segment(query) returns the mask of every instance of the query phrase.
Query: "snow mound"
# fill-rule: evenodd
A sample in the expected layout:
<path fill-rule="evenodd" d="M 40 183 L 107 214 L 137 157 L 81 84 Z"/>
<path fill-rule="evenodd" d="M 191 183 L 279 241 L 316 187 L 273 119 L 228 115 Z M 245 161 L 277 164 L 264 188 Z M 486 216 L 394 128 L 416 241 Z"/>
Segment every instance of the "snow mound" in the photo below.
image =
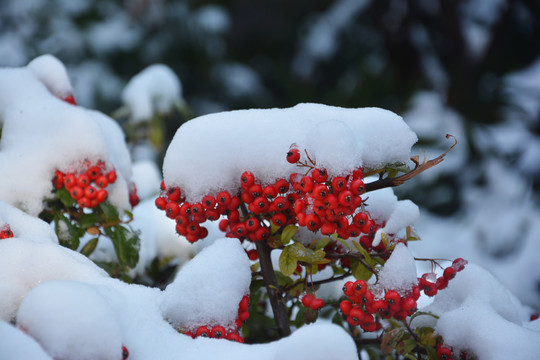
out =
<path fill-rule="evenodd" d="M 411 147 L 418 139 L 399 116 L 389 111 L 377 108 L 367 108 L 349 109 L 318 104 L 303 103 L 291 108 L 281 109 L 256 109 L 232 111 L 206 115 L 187 122 L 179 128 L 170 145 L 164 160 L 163 170 L 165 183 L 169 186 L 180 186 L 189 201 L 199 201 L 205 194 L 237 188 L 242 171 L 249 170 L 263 183 L 270 183 L 279 178 L 288 178 L 290 174 L 299 170 L 296 166 L 286 161 L 286 155 L 292 144 L 296 144 L 304 156 L 304 148 L 315 159 L 317 166 L 325 168 L 331 176 L 343 175 L 360 166 L 367 168 L 377 168 L 389 163 L 404 162 L 408 160 Z"/>
<path fill-rule="evenodd" d="M 45 222 L 37 218 L 33 217 L 6 203 L 0 200 L 0 227 L 4 224 L 8 224 L 13 232 L 15 237 L 25 238 L 37 242 L 58 243 L 57 237 L 52 228 Z"/>
<path fill-rule="evenodd" d="M 131 110 L 131 119 L 136 122 L 150 120 L 155 113 L 166 113 L 178 106 L 183 104 L 182 93 L 182 87 L 180 81 L 174 72 L 168 66 L 161 64 L 155 64 L 148 67 L 132 78 L 126 86 L 122 94 L 122 99 L 124 103 Z"/>
<path fill-rule="evenodd" d="M 14 360 L 19 359 L 46 360 L 52 360 L 52 358 L 47 354 L 45 352 L 37 342 L 32 338 L 19 329 L 4 321 L 0 320 L 0 359 L 10 359 Z"/>
<path fill-rule="evenodd" d="M 249 293 L 249 288 L 251 281 L 250 263 L 238 239 L 222 238 L 205 248 L 192 260 L 185 265 L 180 271 L 173 282 L 164 290 L 162 307 L 164 315 L 176 328 L 192 329 L 204 325 L 213 325 L 232 326 L 237 318 L 239 304 L 243 296 Z"/>
<path fill-rule="evenodd" d="M 412 289 L 411 288 L 417 284 L 417 275 L 414 257 L 409 250 L 407 246 L 402 243 L 398 243 L 395 247 L 390 257 L 386 262 L 385 265 L 379 273 L 379 285 L 386 290 L 395 290 L 403 295 Z"/>
<path fill-rule="evenodd" d="M 417 326 L 421 324 L 433 326 L 437 332 L 443 336 L 445 343 L 458 349 L 472 352 L 480 360 L 501 360 L 519 357 L 521 359 L 536 359 L 538 355 L 538 349 L 537 345 L 540 341 L 540 332 L 536 332 L 524 327 L 520 315 L 521 305 L 517 299 L 488 272 L 480 267 L 470 263 L 464 270 L 457 274 L 455 278 L 450 282 L 448 288 L 439 292 L 432 304 L 421 311 L 427 311 L 439 316 L 438 320 L 428 316 L 420 316 L 414 320 L 413 325 Z"/>
<path fill-rule="evenodd" d="M 121 329 L 113 310 L 106 301 L 92 286 L 73 281 L 50 281 L 36 287 L 27 294 L 21 304 L 17 316 L 17 325 L 38 341 L 51 356 L 59 360 L 64 360 L 76 358 L 82 360 L 100 359 L 107 360 L 122 360 L 122 338 Z"/>

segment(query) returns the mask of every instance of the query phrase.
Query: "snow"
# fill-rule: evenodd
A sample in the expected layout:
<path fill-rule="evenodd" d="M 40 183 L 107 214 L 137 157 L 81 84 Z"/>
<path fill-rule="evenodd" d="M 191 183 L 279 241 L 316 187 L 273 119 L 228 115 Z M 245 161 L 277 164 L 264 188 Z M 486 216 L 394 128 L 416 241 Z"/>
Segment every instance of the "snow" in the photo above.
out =
<path fill-rule="evenodd" d="M 65 67 L 63 63 L 55 57 L 49 54 L 48 54 L 37 57 L 27 64 L 28 69 L 36 76 L 36 78 L 45 85 L 50 92 L 59 98 L 64 98 L 70 95 L 73 95 L 73 90 Z"/>
<path fill-rule="evenodd" d="M 379 273 L 379 285 L 386 290 L 395 290 L 402 294 L 409 292 L 417 283 L 417 275 L 414 257 L 407 247 L 407 246 L 402 243 L 398 243 L 395 247 L 390 258 L 386 261 L 385 265 Z"/>
<path fill-rule="evenodd" d="M 23 329 L 27 329 L 28 334 L 38 341 L 50 355 L 56 359 L 60 360 L 73 358 L 76 353 L 77 359 L 86 360 L 99 358 L 105 360 L 120 360 L 122 351 L 122 332 L 113 310 L 106 301 L 92 286 L 72 281 L 50 281 L 36 287 L 26 295 L 19 308 L 17 315 L 17 326 Z"/>
<path fill-rule="evenodd" d="M 397 202 L 391 214 L 387 219 L 385 225 L 376 232 L 373 242 L 373 246 L 377 246 L 380 242 L 382 238 L 382 234 L 395 235 L 400 231 L 413 224 L 418 219 L 420 214 L 418 206 L 409 200 L 402 200 Z"/>
<path fill-rule="evenodd" d="M 514 358 L 527 359 L 537 359 L 537 345 L 540 340 L 540 332 L 530 330 L 522 325 L 529 320 L 522 319 L 519 301 L 490 274 L 485 270 L 473 264 L 470 264 L 450 282 L 448 288 L 439 292 L 432 304 L 421 310 L 431 312 L 439 316 L 438 320 L 428 316 L 417 317 L 413 322 L 413 326 L 424 325 L 434 325 L 436 331 L 442 335 L 446 344 L 453 346 L 460 350 L 471 351 L 481 360 L 488 359 L 493 360 Z"/>
<path fill-rule="evenodd" d="M 132 78 L 122 92 L 122 100 L 131 112 L 131 119 L 136 122 L 145 121 L 149 121 L 155 113 L 160 114 L 166 113 L 183 104 L 182 93 L 182 87 L 179 79 L 170 68 L 162 64 L 155 64 L 148 67 Z"/>
<path fill-rule="evenodd" d="M 19 329 L 0 319 L 0 359 L 10 359 L 14 360 L 19 359 L 46 360 L 52 360 L 52 357 L 49 356 L 34 339 L 29 336 Z"/>
<path fill-rule="evenodd" d="M 52 95 L 41 81 L 34 74 L 35 70 L 25 68 L 0 68 L 0 121 L 3 125 L 0 147 L 0 168 L 9 170 L 11 176 L 0 177 L 0 199 L 32 215 L 37 215 L 43 208 L 43 199 L 50 197 L 52 189 L 52 180 L 55 170 L 71 170 L 84 160 L 95 162 L 102 160 L 111 165 L 118 167 L 118 181 L 108 189 L 110 202 L 121 210 L 130 208 L 127 188 L 131 173 L 131 163 L 122 132 L 116 123 L 104 114 L 68 104 Z M 41 57 L 37 64 L 57 63 L 49 57 Z M 64 78 L 56 79 L 60 85 L 64 84 Z M 56 86 L 57 82 L 51 81 L 51 85 Z M 39 70 L 43 67 L 36 65 Z"/>
<path fill-rule="evenodd" d="M 165 288 L 162 307 L 165 317 L 177 328 L 189 329 L 193 331 L 203 325 L 232 327 L 238 314 L 238 306 L 243 296 L 249 293 L 249 288 L 251 281 L 250 263 L 240 243 L 237 239 L 224 238 L 217 241 L 211 246 L 204 249 L 191 261 L 182 268 L 172 283 Z M 223 281 L 225 275 L 228 281 Z"/>
<path fill-rule="evenodd" d="M 58 243 L 58 240 L 52 228 L 45 222 L 38 218 L 33 217 L 6 203 L 0 200 L 0 227 L 4 224 L 8 224 L 13 232 L 15 237 L 19 237 L 38 242 Z"/>
<path fill-rule="evenodd" d="M 342 175 L 361 165 L 367 168 L 376 168 L 388 163 L 403 162 L 408 160 L 410 149 L 417 139 L 415 134 L 407 127 L 400 117 L 389 111 L 376 108 L 349 109 L 308 103 L 285 109 L 257 109 L 233 111 L 207 115 L 191 120 L 180 127 L 170 144 L 164 160 L 163 170 L 165 183 L 169 186 L 180 186 L 189 201 L 198 201 L 208 193 L 236 189 L 243 171 L 248 170 L 264 183 L 270 183 L 279 178 L 288 178 L 291 173 L 298 171 L 296 166 L 288 163 L 285 156 L 291 145 L 295 143 L 302 152 L 304 148 L 315 157 L 318 166 L 326 168 L 330 175 Z M 330 140 L 336 147 L 323 145 Z M 232 132 L 235 136 L 225 136 Z M 338 145 L 347 143 L 349 147 Z M 339 136 L 339 141 L 333 136 Z"/>

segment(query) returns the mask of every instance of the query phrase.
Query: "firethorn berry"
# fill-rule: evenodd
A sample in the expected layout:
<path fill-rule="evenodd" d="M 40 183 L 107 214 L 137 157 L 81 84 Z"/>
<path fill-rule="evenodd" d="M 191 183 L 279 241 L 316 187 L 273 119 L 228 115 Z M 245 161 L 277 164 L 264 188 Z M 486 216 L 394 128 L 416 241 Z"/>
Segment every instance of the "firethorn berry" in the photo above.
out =
<path fill-rule="evenodd" d="M 60 171 L 56 170 L 55 173 L 53 180 L 53 184 L 56 189 L 59 189 L 63 187 L 64 185 L 64 173 L 63 173 Z"/>
<path fill-rule="evenodd" d="M 361 324 L 366 314 L 360 309 L 358 308 L 352 308 L 349 313 L 349 315 L 347 319 L 348 323 L 352 325 L 353 326 L 357 326 Z"/>
<path fill-rule="evenodd" d="M 390 290 L 385 293 L 385 300 L 390 308 L 395 311 L 399 310 L 401 305 L 400 301 L 401 299 L 400 295 L 394 290 Z"/>
<path fill-rule="evenodd" d="M 246 228 L 249 232 L 253 232 L 257 230 L 260 226 L 259 220 L 256 218 L 250 218 L 245 222 Z"/>
<path fill-rule="evenodd" d="M 160 188 L 163 192 L 164 191 L 166 190 L 166 186 L 164 181 L 162 180 L 160 184 Z"/>
<path fill-rule="evenodd" d="M 81 187 L 77 186 L 75 186 L 71 188 L 70 193 L 71 197 L 76 200 L 80 199 L 84 194 L 84 192 Z"/>
<path fill-rule="evenodd" d="M 124 346 L 122 346 L 122 360 L 124 360 L 128 359 L 129 355 L 129 353 L 128 349 Z"/>
<path fill-rule="evenodd" d="M 309 176 L 304 176 L 300 181 L 299 185 L 301 190 L 304 192 L 310 192 L 312 191 L 314 186 L 314 182 L 312 178 Z"/>
<path fill-rule="evenodd" d="M 303 305 L 306 307 L 310 307 L 312 303 L 315 298 L 314 295 L 307 293 L 309 294 L 304 295 L 301 300 Z"/>
<path fill-rule="evenodd" d="M 329 194 L 329 190 L 327 186 L 324 184 L 319 184 L 315 186 L 314 187 L 312 193 L 315 198 L 316 199 L 321 200 L 325 198 Z"/>
<path fill-rule="evenodd" d="M 204 208 L 202 204 L 200 203 L 194 203 L 196 204 L 192 204 L 191 209 L 191 213 L 194 215 L 200 215 L 204 214 Z"/>
<path fill-rule="evenodd" d="M 425 280 L 423 280 L 419 285 L 420 287 L 424 292 L 427 296 L 434 296 L 437 294 L 438 290 L 436 284 L 432 282 Z"/>
<path fill-rule="evenodd" d="M 108 196 L 108 192 L 104 189 L 102 189 L 98 191 L 95 198 L 96 199 L 98 203 L 102 203 L 107 200 Z M 156 200 L 157 202 L 157 199 Z"/>
<path fill-rule="evenodd" d="M 239 304 L 239 311 L 242 312 L 246 312 L 249 310 L 250 300 L 249 296 L 245 294 Z"/>
<path fill-rule="evenodd" d="M 186 217 L 182 215 L 178 215 L 175 219 L 177 225 L 181 227 L 187 227 L 189 223 L 189 219 Z"/>
<path fill-rule="evenodd" d="M 442 290 L 446 288 L 448 286 L 448 282 L 449 282 L 446 278 L 442 277 L 438 277 L 435 284 L 438 290 Z"/>
<path fill-rule="evenodd" d="M 365 187 L 364 182 L 360 179 L 356 179 L 351 182 L 350 189 L 351 192 L 356 195 L 360 195 L 365 192 Z"/>
<path fill-rule="evenodd" d="M 109 182 L 106 176 L 101 176 L 97 178 L 95 182 L 98 187 L 102 188 L 106 188 L 109 184 Z"/>
<path fill-rule="evenodd" d="M 324 300 L 323 300 L 319 298 L 314 298 L 311 303 L 310 306 L 310 307 L 312 310 L 316 310 L 320 309 L 325 306 Z"/>
<path fill-rule="evenodd" d="M 109 183 L 114 183 L 116 181 L 117 177 L 116 170 L 112 169 L 114 170 L 109 171 L 106 176 Z"/>
<path fill-rule="evenodd" d="M 351 191 L 347 190 L 346 190 L 342 192 L 341 192 L 338 197 L 338 200 L 341 205 L 347 207 L 351 205 L 353 201 L 353 195 Z"/>
<path fill-rule="evenodd" d="M 440 360 L 448 360 L 452 359 L 452 353 L 451 349 L 441 344 L 438 344 L 437 349 L 437 355 Z"/>
<path fill-rule="evenodd" d="M 252 184 L 254 185 L 250 186 L 248 191 L 250 195 L 254 198 L 255 198 L 259 197 L 263 195 L 263 189 L 261 185 L 259 184 Z"/>
<path fill-rule="evenodd" d="M 282 194 L 286 193 L 289 189 L 289 183 L 287 180 L 283 179 L 278 179 L 280 180 L 277 180 L 274 186 L 274 187 L 277 192 L 278 193 Z"/>
<path fill-rule="evenodd" d="M 281 197 L 276 197 L 273 201 L 273 205 L 276 211 L 283 211 L 289 208 L 289 203 L 287 199 L 287 198 L 280 196 Z"/>
<path fill-rule="evenodd" d="M 347 181 L 344 177 L 338 176 L 333 179 L 331 183 L 332 183 L 332 188 L 336 191 L 341 191 L 345 189 L 347 185 Z"/>
<path fill-rule="evenodd" d="M 71 189 L 72 187 L 76 185 L 76 178 L 74 174 L 70 173 L 69 173 L 64 176 L 64 185 L 67 190 Z"/>
<path fill-rule="evenodd" d="M 212 338 L 221 338 L 225 336 L 226 335 L 226 331 L 224 327 L 218 325 L 213 327 L 210 334 Z"/>
<path fill-rule="evenodd" d="M 336 226 L 335 223 L 326 223 L 322 225 L 320 230 L 323 235 L 329 235 L 333 234 L 336 230 Z"/>
<path fill-rule="evenodd" d="M 268 210 L 269 204 L 268 200 L 264 197 L 260 196 L 254 200 L 253 203 L 258 210 L 258 211 L 262 212 L 266 212 Z"/>
<path fill-rule="evenodd" d="M 286 224 L 287 223 L 287 219 L 285 215 L 282 213 L 277 213 L 272 216 L 272 223 L 275 225 L 280 227 Z"/>
<path fill-rule="evenodd" d="M 348 300 L 344 300 L 340 302 L 340 308 L 342 312 L 345 316 L 347 316 L 349 315 L 351 310 L 352 310 L 352 303 Z"/>
<path fill-rule="evenodd" d="M 449 267 L 444 270 L 443 275 L 444 279 L 445 279 L 448 281 L 454 278 L 456 274 L 457 270 L 452 267 Z"/>
<path fill-rule="evenodd" d="M 219 219 L 220 215 L 220 214 L 217 210 L 211 209 L 209 209 L 205 211 L 205 218 L 208 220 L 214 221 Z"/>
<path fill-rule="evenodd" d="M 180 213 L 180 207 L 177 203 L 170 201 L 172 202 L 168 202 L 165 208 L 166 214 L 166 216 L 172 219 L 176 218 Z"/>
<path fill-rule="evenodd" d="M 408 298 L 410 297 L 406 298 L 403 298 L 400 303 L 400 306 L 401 310 L 408 312 L 413 311 L 413 312 L 416 311 L 417 304 L 415 300 L 412 298 Z"/>
<path fill-rule="evenodd" d="M 293 164 L 299 161 L 300 159 L 300 151 L 296 148 L 292 148 L 287 153 L 286 158 L 289 163 Z"/>
<path fill-rule="evenodd" d="M 96 188 L 90 185 L 84 189 L 84 196 L 85 196 L 90 199 L 96 198 L 97 192 Z"/>
<path fill-rule="evenodd" d="M 221 205 L 225 205 L 226 206 L 230 203 L 231 199 L 231 195 L 226 191 L 221 191 L 223 192 L 219 192 L 216 198 L 218 203 Z"/>
<path fill-rule="evenodd" d="M 90 179 L 86 173 L 78 176 L 76 182 L 77 180 L 77 185 L 81 187 L 82 188 L 86 187 L 90 183 Z"/>
<path fill-rule="evenodd" d="M 80 197 L 77 201 L 78 204 L 81 208 L 90 207 L 90 200 L 87 198 L 83 196 L 84 197 Z"/>
<path fill-rule="evenodd" d="M 176 187 L 172 187 L 167 190 L 167 198 L 171 201 L 175 202 L 179 201 L 181 196 L 181 192 L 180 188 Z"/>
<path fill-rule="evenodd" d="M 268 197 L 271 198 L 275 198 L 277 195 L 277 191 L 274 186 L 270 185 L 268 185 L 263 188 L 263 195 Z"/>
<path fill-rule="evenodd" d="M 229 225 L 229 220 L 225 219 L 223 219 L 219 222 L 218 226 L 221 232 L 226 232 L 227 229 Z"/>
<path fill-rule="evenodd" d="M 196 235 L 198 234 L 200 230 L 200 226 L 198 223 L 194 223 L 192 222 L 187 226 L 187 230 L 188 234 L 192 235 Z"/>
<path fill-rule="evenodd" d="M 315 231 L 319 229 L 321 225 L 321 221 L 319 217 L 317 215 L 313 214 L 310 214 L 306 216 L 306 224 L 307 228 L 311 231 Z"/>
<path fill-rule="evenodd" d="M 6 224 L 0 228 L 0 239 L 5 239 L 14 237 L 14 235 L 9 225 L 7 224 Z"/>
<path fill-rule="evenodd" d="M 261 227 L 256 231 L 255 235 L 256 241 L 266 240 L 269 237 L 270 233 L 267 227 Z"/>
<path fill-rule="evenodd" d="M 318 183 L 322 183 L 326 181 L 328 178 L 328 174 L 326 170 L 325 169 L 321 169 L 317 168 L 313 170 L 311 175 L 314 181 Z"/>
<path fill-rule="evenodd" d="M 356 295 L 364 295 L 367 291 L 368 286 L 366 282 L 366 281 L 359 279 L 354 282 L 352 286 L 353 293 Z"/>
<path fill-rule="evenodd" d="M 247 171 L 245 171 L 241 176 L 240 181 L 241 179 L 241 184 L 243 188 L 248 188 L 253 185 L 255 180 L 254 176 L 251 172 Z"/>
<path fill-rule="evenodd" d="M 97 179 L 101 174 L 101 169 L 97 166 L 90 166 L 92 167 L 88 168 L 87 173 L 88 177 L 93 181 Z"/>
<path fill-rule="evenodd" d="M 195 335 L 197 337 L 201 336 L 204 337 L 210 337 L 210 330 L 205 326 L 201 326 L 196 330 Z"/>
<path fill-rule="evenodd" d="M 361 235 L 361 231 L 360 228 L 354 225 L 352 225 L 348 227 L 349 235 L 351 237 L 357 237 Z"/>

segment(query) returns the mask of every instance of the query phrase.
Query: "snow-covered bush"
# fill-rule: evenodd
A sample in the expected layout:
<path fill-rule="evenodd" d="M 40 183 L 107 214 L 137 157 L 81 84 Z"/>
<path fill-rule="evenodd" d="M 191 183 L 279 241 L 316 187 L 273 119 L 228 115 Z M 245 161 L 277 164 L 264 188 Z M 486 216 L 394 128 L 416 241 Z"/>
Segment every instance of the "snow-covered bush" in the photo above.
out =
<path fill-rule="evenodd" d="M 377 108 L 348 109 L 316 104 L 302 104 L 286 109 L 255 109 L 211 114 L 189 121 L 179 128 L 165 155 L 161 188 L 153 165 L 138 162 L 134 170 L 121 127 L 104 114 L 77 106 L 63 64 L 49 55 L 32 61 L 27 67 L 0 69 L 0 165 L 6 174 L 0 177 L 0 358 L 71 359 L 195 359 L 220 357 L 242 359 L 352 359 L 376 352 L 414 358 L 457 358 L 502 359 L 517 353 L 523 359 L 534 358 L 540 335 L 538 321 L 530 322 L 530 311 L 484 270 L 462 259 L 415 258 L 408 244 L 419 239 L 412 227 L 421 212 L 410 200 L 399 200 L 391 190 L 444 160 L 447 151 L 430 160 L 410 155 L 417 136 L 396 113 Z M 156 259 L 175 267 L 169 256 L 186 249 L 182 262 L 193 256 L 162 289 L 128 283 L 145 282 Z M 134 112 L 137 105 L 149 107 L 156 95 L 155 84 L 126 98 Z M 172 73 L 162 72 L 171 85 L 167 92 L 173 105 L 180 95 Z M 417 275 L 417 262 L 431 267 L 425 274 Z M 152 203 L 165 212 L 159 220 Z M 170 228 L 168 235 L 159 235 L 160 226 Z M 266 344 L 241 344 L 273 340 Z"/>

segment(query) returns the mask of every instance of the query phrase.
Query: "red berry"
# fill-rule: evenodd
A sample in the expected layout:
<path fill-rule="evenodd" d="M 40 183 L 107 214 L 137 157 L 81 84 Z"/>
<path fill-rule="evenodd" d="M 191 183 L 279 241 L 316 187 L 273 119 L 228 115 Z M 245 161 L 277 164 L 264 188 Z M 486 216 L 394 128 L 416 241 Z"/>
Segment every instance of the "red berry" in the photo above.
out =
<path fill-rule="evenodd" d="M 210 335 L 210 330 L 205 326 L 200 326 L 196 331 L 195 336 L 198 337 L 200 336 L 205 337 L 209 337 Z"/>
<path fill-rule="evenodd" d="M 317 168 L 313 170 L 311 175 L 314 181 L 318 183 L 322 183 L 326 181 L 328 179 L 328 175 L 326 170 L 324 169 L 319 169 Z"/>
<path fill-rule="evenodd" d="M 300 151 L 296 148 L 291 148 L 287 154 L 286 158 L 289 163 L 293 164 L 299 161 L 300 159 Z"/>
<path fill-rule="evenodd" d="M 101 176 L 97 178 L 95 182 L 96 182 L 96 185 L 101 188 L 106 188 L 108 186 L 109 182 L 106 176 Z"/>
<path fill-rule="evenodd" d="M 176 218 L 179 215 L 180 211 L 180 206 L 175 202 L 171 202 L 168 202 L 165 208 L 166 214 L 166 216 L 172 219 Z"/>
<path fill-rule="evenodd" d="M 254 184 L 255 179 L 254 175 L 250 172 L 249 171 L 245 171 L 241 176 L 241 179 L 240 177 L 242 187 L 247 189 L 248 188 Z"/>
<path fill-rule="evenodd" d="M 342 192 L 341 192 L 338 197 L 338 200 L 341 205 L 347 207 L 351 205 L 353 201 L 353 195 L 351 191 L 347 190 Z"/>
<path fill-rule="evenodd" d="M 260 227 L 260 223 L 258 219 L 256 218 L 249 218 L 246 222 L 246 229 L 250 232 L 254 232 Z"/>
<path fill-rule="evenodd" d="M 338 176 L 339 177 L 335 177 L 332 181 L 332 186 L 335 191 L 341 191 L 345 189 L 347 185 L 347 181 L 344 177 Z"/>
<path fill-rule="evenodd" d="M 90 183 L 90 179 L 87 174 L 82 174 L 78 176 L 76 182 L 77 180 L 77 185 L 81 187 L 82 188 L 86 187 Z"/>
<path fill-rule="evenodd" d="M 64 176 L 64 186 L 65 186 L 67 190 L 69 190 L 74 186 L 76 185 L 76 178 L 74 174 L 70 173 L 69 173 Z"/>
<path fill-rule="evenodd" d="M 96 197 L 98 192 L 95 187 L 94 187 L 90 185 L 84 189 L 84 194 L 87 198 L 92 199 Z"/>
<path fill-rule="evenodd" d="M 222 232 L 226 232 L 229 225 L 229 220 L 225 219 L 222 219 L 219 223 L 218 227 Z"/>
<path fill-rule="evenodd" d="M 226 191 L 221 191 L 223 192 L 218 193 L 217 198 L 216 197 L 218 203 L 221 205 L 225 205 L 226 206 L 230 203 L 231 199 L 231 195 Z"/>
<path fill-rule="evenodd" d="M 347 300 L 344 300 L 340 302 L 340 308 L 343 314 L 347 316 L 349 315 L 352 308 L 352 304 L 351 302 Z"/>
<path fill-rule="evenodd" d="M 128 349 L 124 346 L 122 346 L 122 360 L 124 360 L 128 359 L 129 355 L 129 353 Z"/>
<path fill-rule="evenodd" d="M 277 180 L 274 186 L 274 187 L 278 194 L 279 193 L 283 194 L 286 193 L 289 189 L 289 183 L 287 180 L 283 179 L 278 179 L 280 180 Z"/>
<path fill-rule="evenodd" d="M 333 234 L 336 230 L 336 226 L 335 223 L 326 223 L 322 225 L 320 230 L 323 235 L 329 235 Z"/>
<path fill-rule="evenodd" d="M 274 186 L 270 185 L 268 185 L 263 188 L 263 195 L 269 198 L 274 198 L 277 196 L 277 192 Z"/>
<path fill-rule="evenodd" d="M 314 182 L 312 178 L 309 176 L 304 176 L 300 181 L 299 185 L 301 190 L 306 193 L 312 191 L 314 186 Z"/>
<path fill-rule="evenodd" d="M 301 300 L 303 305 L 306 307 L 310 307 L 312 303 L 315 298 L 312 294 L 307 294 L 303 296 Z"/>
<path fill-rule="evenodd" d="M 81 208 L 85 208 L 90 207 L 90 200 L 87 198 L 83 196 L 84 197 L 80 197 L 77 201 L 78 204 Z"/>
<path fill-rule="evenodd" d="M 112 169 L 114 170 L 109 171 L 106 176 L 109 183 L 114 183 L 116 181 L 117 177 L 116 170 Z"/>
<path fill-rule="evenodd" d="M 56 189 L 59 189 L 63 187 L 64 183 L 64 175 L 61 171 L 57 170 L 56 169 L 53 179 L 53 184 Z"/>
<path fill-rule="evenodd" d="M 0 239 L 5 239 L 14 237 L 14 235 L 9 225 L 7 224 L 0 228 Z"/>
<path fill-rule="evenodd" d="M 181 196 L 181 192 L 180 188 L 176 187 L 172 187 L 167 190 L 167 197 L 169 200 L 170 201 L 176 202 L 180 200 Z"/>
<path fill-rule="evenodd" d="M 270 233 L 267 227 L 261 227 L 256 231 L 255 236 L 255 237 L 257 241 L 266 240 L 269 236 Z"/>
<path fill-rule="evenodd" d="M 103 189 L 102 189 L 98 191 L 95 198 L 96 199 L 98 203 L 102 203 L 107 200 L 108 196 L 108 194 L 107 190 Z M 157 199 L 156 200 L 157 202 Z"/>
<path fill-rule="evenodd" d="M 358 296 L 364 295 L 367 291 L 368 286 L 366 282 L 366 281 L 359 279 L 354 282 L 352 286 L 353 293 Z"/>
<path fill-rule="evenodd" d="M 315 231 L 319 229 L 321 225 L 321 221 L 319 217 L 317 215 L 313 214 L 310 214 L 306 216 L 306 224 L 307 228 L 311 231 Z"/>
<path fill-rule="evenodd" d="M 217 325 L 219 326 L 214 326 L 211 331 L 211 334 L 210 334 L 212 338 L 221 338 L 225 336 L 226 335 L 226 331 L 224 327 Z"/>
<path fill-rule="evenodd" d="M 84 192 L 81 187 L 77 186 L 75 186 L 71 188 L 70 193 L 71 197 L 76 200 L 80 199 L 84 194 Z"/>
<path fill-rule="evenodd" d="M 277 213 L 273 215 L 272 219 L 272 223 L 275 225 L 280 227 L 286 224 L 287 223 L 287 219 L 285 215 L 281 213 Z"/>
<path fill-rule="evenodd" d="M 445 269 L 443 273 L 443 277 L 448 281 L 454 278 L 456 274 L 456 269 L 453 268 L 453 267 L 449 267 Z"/>
<path fill-rule="evenodd" d="M 403 298 L 400 303 L 400 306 L 401 310 L 408 312 L 413 311 L 413 312 L 416 311 L 417 304 L 415 300 L 413 298 L 407 297 L 409 298 Z"/>
<path fill-rule="evenodd" d="M 260 196 L 253 201 L 253 203 L 260 213 L 261 212 L 265 212 L 268 210 L 269 204 L 268 200 L 264 197 Z"/>
<path fill-rule="evenodd" d="M 437 355 L 440 360 L 448 360 L 452 359 L 452 352 L 448 347 L 444 346 L 441 344 L 440 343 L 437 347 Z"/>
<path fill-rule="evenodd" d="M 356 179 L 351 182 L 350 188 L 351 192 L 355 195 L 359 195 L 363 194 L 365 190 L 365 186 L 363 181 L 360 179 Z"/>
<path fill-rule="evenodd" d="M 325 304 L 323 300 L 319 298 L 314 298 L 310 305 L 310 308 L 313 310 L 317 310 L 323 307 L 324 307 Z"/>
<path fill-rule="evenodd" d="M 443 277 L 438 277 L 436 281 L 436 288 L 439 290 L 445 289 L 448 285 L 448 281 L 447 279 Z"/>
<path fill-rule="evenodd" d="M 399 310 L 401 305 L 400 302 L 401 298 L 399 294 L 394 290 L 390 290 L 386 292 L 385 296 L 385 300 L 390 308 L 395 311 Z"/>
<path fill-rule="evenodd" d="M 313 196 L 316 198 L 314 199 L 320 200 L 324 199 L 329 194 L 329 190 L 327 186 L 324 184 L 319 184 L 313 187 Z"/>
<path fill-rule="evenodd" d="M 360 325 L 363 321 L 365 314 L 361 309 L 357 308 L 352 308 L 347 319 L 348 323 L 352 325 L 352 326 L 356 326 Z"/>

